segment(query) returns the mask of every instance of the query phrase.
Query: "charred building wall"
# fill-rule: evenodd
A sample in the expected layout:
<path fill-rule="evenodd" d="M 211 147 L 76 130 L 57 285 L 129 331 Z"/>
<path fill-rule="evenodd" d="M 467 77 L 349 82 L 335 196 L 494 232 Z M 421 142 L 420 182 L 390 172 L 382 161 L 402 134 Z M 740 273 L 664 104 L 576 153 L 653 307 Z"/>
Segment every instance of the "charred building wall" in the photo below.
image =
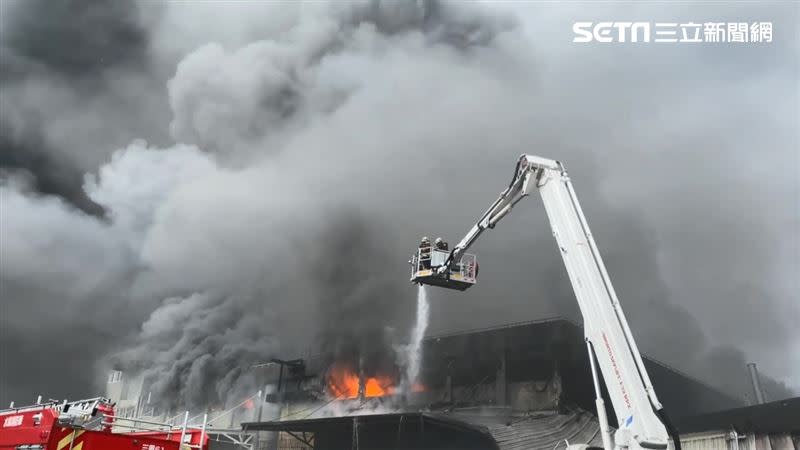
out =
<path fill-rule="evenodd" d="M 589 365 L 581 327 L 565 319 L 553 319 L 429 337 L 425 339 L 419 390 L 405 394 L 399 399 L 392 395 L 371 400 L 380 410 L 442 410 L 473 407 L 498 407 L 520 412 L 543 411 L 562 412 L 575 406 L 592 412 L 594 408 L 594 396 Z M 280 405 L 281 417 L 298 418 L 292 411 L 309 411 L 310 405 L 331 400 L 330 387 L 326 378 L 330 366 L 325 357 L 305 357 L 303 370 L 292 374 L 285 369 L 281 377 L 277 365 L 270 365 L 260 377 L 268 386 L 267 402 Z M 677 417 L 739 406 L 740 402 L 693 378 L 645 356 L 645 364 L 661 400 L 671 415 Z M 356 403 L 358 399 L 341 399 L 343 404 Z M 614 414 L 608 414 L 613 423 Z"/>

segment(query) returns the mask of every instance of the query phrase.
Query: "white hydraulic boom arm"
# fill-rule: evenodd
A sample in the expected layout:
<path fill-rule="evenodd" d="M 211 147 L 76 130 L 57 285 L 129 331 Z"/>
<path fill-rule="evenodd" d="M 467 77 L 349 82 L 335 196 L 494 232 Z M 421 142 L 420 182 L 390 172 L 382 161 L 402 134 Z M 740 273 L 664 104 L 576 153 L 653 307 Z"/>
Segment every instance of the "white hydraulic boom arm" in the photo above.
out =
<path fill-rule="evenodd" d="M 516 166 L 514 176 L 508 187 L 453 249 L 444 264 L 436 270 L 442 275 L 461 257 L 487 228 L 492 228 L 536 187 L 540 192 L 551 227 L 582 313 L 584 330 L 593 374 L 604 447 L 608 450 L 612 448 L 607 419 L 596 373 L 595 357 L 603 376 L 619 426 L 614 438 L 614 448 L 649 449 L 666 449 L 668 445 L 668 427 L 678 450 L 680 443 L 669 422 L 657 397 L 603 262 L 564 166 L 560 162 L 529 155 L 522 155 Z"/>

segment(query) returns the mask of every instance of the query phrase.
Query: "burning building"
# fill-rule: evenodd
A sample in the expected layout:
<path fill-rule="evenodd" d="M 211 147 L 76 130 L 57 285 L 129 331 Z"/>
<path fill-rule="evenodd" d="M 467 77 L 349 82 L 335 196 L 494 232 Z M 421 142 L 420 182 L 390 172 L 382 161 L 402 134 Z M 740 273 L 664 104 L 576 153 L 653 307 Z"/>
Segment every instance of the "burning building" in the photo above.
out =
<path fill-rule="evenodd" d="M 594 413 L 594 397 L 581 326 L 565 319 L 556 318 L 428 337 L 424 341 L 419 381 L 414 385 L 403 390 L 398 369 L 332 361 L 324 356 L 309 356 L 290 365 L 277 363 L 262 365 L 260 376 L 271 393 L 266 396 L 267 406 L 254 421 L 242 424 L 246 431 L 279 432 L 264 444 L 267 448 L 317 449 L 350 448 L 356 441 L 361 449 L 408 448 L 549 448 L 564 441 L 600 444 L 599 425 Z M 691 377 L 645 356 L 647 369 L 668 410 L 676 417 L 739 406 L 738 401 Z M 613 426 L 614 414 L 609 414 Z"/>

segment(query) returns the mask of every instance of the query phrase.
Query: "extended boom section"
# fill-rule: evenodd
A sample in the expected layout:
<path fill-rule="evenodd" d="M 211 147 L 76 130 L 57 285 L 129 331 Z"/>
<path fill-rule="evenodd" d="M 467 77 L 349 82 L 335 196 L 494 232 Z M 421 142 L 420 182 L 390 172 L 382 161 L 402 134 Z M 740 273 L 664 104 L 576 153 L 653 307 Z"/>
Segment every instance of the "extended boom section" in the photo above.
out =
<path fill-rule="evenodd" d="M 666 428 L 654 411 L 663 409 L 654 390 L 627 322 L 568 175 L 562 166 L 558 162 L 558 168 L 548 167 L 536 168 L 537 174 L 536 180 L 559 250 L 564 262 L 583 317 L 585 335 L 596 358 L 607 387 L 619 426 L 615 441 L 623 445 L 631 438 L 630 446 L 650 449 L 667 448 L 668 438 Z"/>
<path fill-rule="evenodd" d="M 530 165 L 534 160 L 544 167 L 552 161 L 526 155 L 520 158 L 515 168 L 514 175 L 508 187 L 502 192 L 498 198 L 482 216 L 478 222 L 474 225 L 460 242 L 455 246 L 444 264 L 438 267 L 438 273 L 446 273 L 452 263 L 459 260 L 462 256 L 485 230 L 493 228 L 502 218 L 506 216 L 519 201 L 529 194 L 534 184 L 532 178 L 535 174 Z"/>
<path fill-rule="evenodd" d="M 668 438 L 666 416 L 656 395 L 629 327 L 567 172 L 560 162 L 529 155 L 522 155 L 517 163 L 511 183 L 449 254 L 444 263 L 434 266 L 434 273 L 446 275 L 485 230 L 492 228 L 535 188 L 539 189 L 550 224 L 582 314 L 585 334 L 594 377 L 599 419 L 603 434 L 604 447 L 610 450 L 612 446 L 596 371 L 595 360 L 603 376 L 619 426 L 614 436 L 613 448 L 652 449 L 668 449 Z M 676 449 L 681 449 L 676 435 L 672 433 Z"/>

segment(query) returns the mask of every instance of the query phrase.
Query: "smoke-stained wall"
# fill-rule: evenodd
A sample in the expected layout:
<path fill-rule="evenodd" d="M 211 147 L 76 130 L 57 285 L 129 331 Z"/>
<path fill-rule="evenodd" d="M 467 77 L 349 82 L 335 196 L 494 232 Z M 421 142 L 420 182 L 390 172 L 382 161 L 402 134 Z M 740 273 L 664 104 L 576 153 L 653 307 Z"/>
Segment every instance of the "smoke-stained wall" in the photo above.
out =
<path fill-rule="evenodd" d="M 151 371 L 164 395 L 182 405 L 197 406 L 252 387 L 245 369 L 255 361 L 321 347 L 335 359 L 361 352 L 389 362 L 379 348 L 405 340 L 415 304 L 405 261 L 421 235 L 445 234 L 453 243 L 507 182 L 515 157 L 526 151 L 566 162 L 637 338 L 648 353 L 738 395 L 746 389 L 745 361 L 751 359 L 780 380 L 765 387 L 772 399 L 798 388 L 797 307 L 797 140 L 797 8 L 793 5 L 638 6 L 636 15 L 657 20 L 773 20 L 775 42 L 760 46 L 580 46 L 571 42 L 572 20 L 629 16 L 627 9 L 613 6 L 492 5 L 430 2 L 279 3 L 98 5 L 75 1 L 53 8 L 43 2 L 2 2 L 2 82 L 0 86 L 1 228 L 0 401 L 96 394 L 110 367 Z M 482 282 L 464 295 L 432 291 L 432 330 L 471 328 L 561 313 L 579 316 L 538 200 L 530 199 L 478 244 Z"/>

